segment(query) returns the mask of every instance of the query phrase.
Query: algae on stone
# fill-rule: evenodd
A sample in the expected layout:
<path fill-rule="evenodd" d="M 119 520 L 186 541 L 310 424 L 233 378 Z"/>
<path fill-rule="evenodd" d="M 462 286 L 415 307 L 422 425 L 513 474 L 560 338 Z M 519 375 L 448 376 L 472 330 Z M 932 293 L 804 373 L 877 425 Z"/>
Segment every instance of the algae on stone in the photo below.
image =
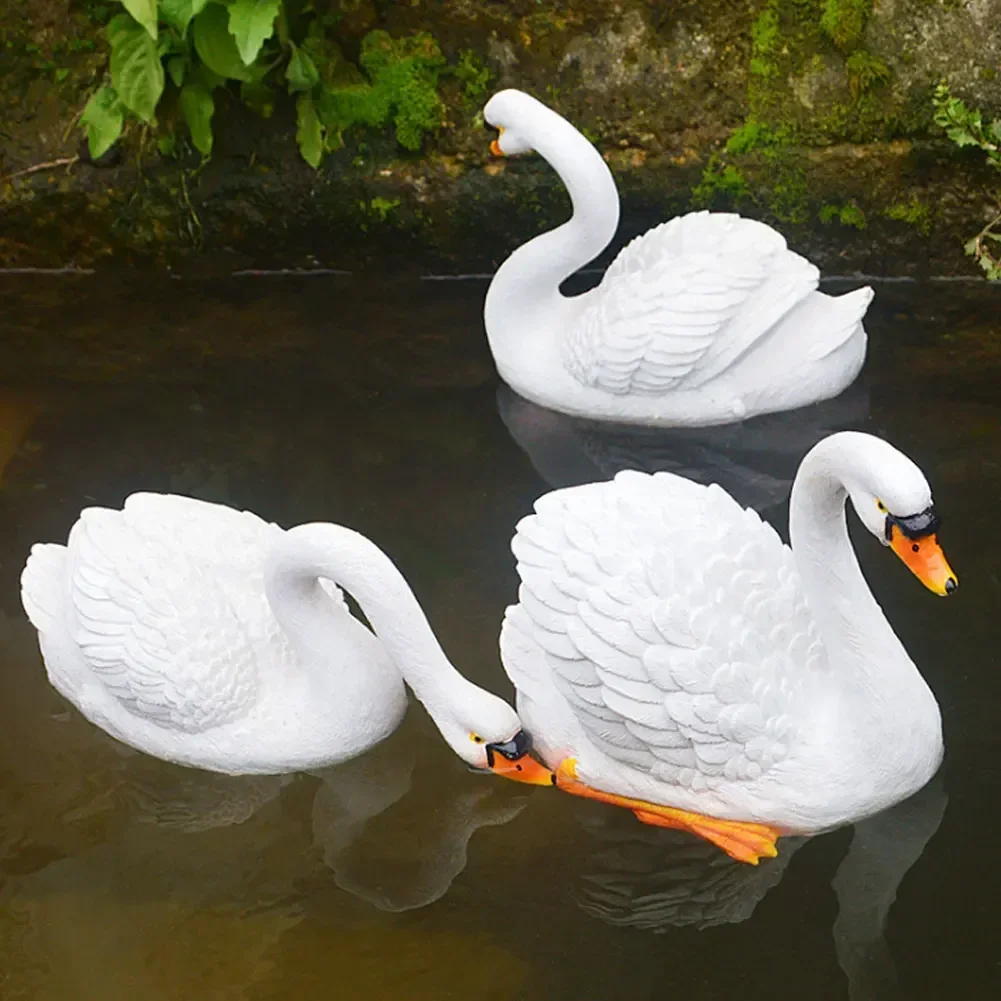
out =
<path fill-rule="evenodd" d="M 917 191 L 940 211 L 920 261 L 899 260 L 894 267 L 955 269 L 963 263 L 943 234 L 969 226 L 982 210 L 980 167 L 972 161 L 939 156 L 948 147 L 931 129 L 930 88 L 943 77 L 958 95 L 994 114 L 1001 112 L 1001 37 L 990 28 L 1001 21 L 1001 0 L 952 5 L 915 0 L 870 4 L 853 0 L 757 0 L 746 7 L 722 0 L 665 5 L 655 0 L 528 0 L 390 4 L 343 0 L 324 5 L 324 20 L 308 40 L 299 39 L 320 77 L 299 115 L 321 168 L 316 174 L 296 159 L 294 109 L 279 89 L 245 84 L 240 92 L 265 118 L 248 113 L 236 91 L 217 90 L 213 160 L 194 175 L 182 145 L 165 158 L 137 133 L 127 137 L 120 162 L 100 171 L 82 160 L 68 172 L 41 170 L 1 183 L 0 259 L 12 263 L 91 263 L 108 254 L 176 262 L 191 252 L 190 219 L 201 221 L 203 256 L 228 247 L 259 262 L 309 258 L 344 267 L 390 252 L 463 269 L 489 267 L 511 247 L 565 217 L 567 202 L 557 177 L 539 160 L 492 164 L 478 111 L 489 90 L 518 85 L 552 104 L 597 145 L 614 171 L 623 199 L 623 237 L 697 202 L 731 207 L 778 223 L 799 248 L 862 265 L 884 241 L 897 241 L 902 221 L 887 214 L 906 190 Z M 48 0 L 0 16 L 0 40 L 14 40 L 18 64 L 5 81 L 0 177 L 69 157 L 76 152 L 75 117 L 102 78 L 101 53 L 77 50 L 100 35 L 100 26 Z M 856 204 L 869 221 L 865 234 L 817 225 L 822 206 Z M 358 208 L 379 199 L 400 203 L 384 216 Z M 59 83 L 54 76 L 63 58 L 72 71 Z"/>

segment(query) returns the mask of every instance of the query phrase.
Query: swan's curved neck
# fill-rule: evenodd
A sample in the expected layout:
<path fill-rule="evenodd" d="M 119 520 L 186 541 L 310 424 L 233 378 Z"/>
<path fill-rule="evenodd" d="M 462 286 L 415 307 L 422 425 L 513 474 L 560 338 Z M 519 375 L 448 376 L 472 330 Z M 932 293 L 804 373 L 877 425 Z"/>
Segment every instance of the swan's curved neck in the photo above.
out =
<path fill-rule="evenodd" d="M 269 557 L 265 573 L 266 594 L 276 618 L 289 637 L 302 648 L 321 658 L 330 643 L 332 620 L 337 611 L 319 584 L 319 578 L 330 580 L 347 590 L 356 600 L 403 677 L 438 725 L 452 716 L 451 709 L 475 686 L 456 671 L 442 650 L 416 598 L 392 561 L 365 537 L 349 529 L 330 523 L 303 524 L 286 532 Z"/>
<path fill-rule="evenodd" d="M 790 539 L 810 607 L 819 624 L 833 665 L 839 672 L 849 669 L 870 698 L 888 697 L 898 682 L 905 683 L 920 676 L 868 587 L 849 538 L 846 518 L 847 482 L 866 482 L 872 478 L 863 458 L 846 436 L 834 435 L 815 447 L 804 459 L 793 485 L 790 504 Z"/>
<path fill-rule="evenodd" d="M 534 99 L 524 109 L 514 129 L 557 171 L 571 198 L 574 213 L 568 222 L 535 238 L 516 250 L 500 267 L 489 288 L 485 305 L 486 326 L 495 358 L 503 349 L 505 340 L 522 332 L 528 337 L 537 336 L 538 328 L 552 326 L 551 314 L 567 303 L 559 292 L 560 283 L 598 255 L 613 238 L 619 221 L 619 200 L 612 175 L 598 151 L 570 123 Z"/>

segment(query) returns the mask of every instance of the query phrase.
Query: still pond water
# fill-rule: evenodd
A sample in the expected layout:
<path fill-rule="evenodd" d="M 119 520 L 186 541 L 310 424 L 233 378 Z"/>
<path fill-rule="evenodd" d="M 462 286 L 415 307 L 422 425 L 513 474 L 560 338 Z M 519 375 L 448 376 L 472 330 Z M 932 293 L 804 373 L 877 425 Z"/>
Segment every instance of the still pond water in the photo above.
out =
<path fill-rule="evenodd" d="M 480 325 L 483 282 L 365 281 L 349 277 L 241 278 L 211 285 L 132 276 L 126 279 L 0 277 L 0 997 L 7 1001 L 294 1001 L 660 999 L 996 1001 L 1001 992 L 1001 657 L 1001 290 L 954 283 L 880 284 L 868 320 L 872 348 L 864 376 L 843 398 L 811 410 L 712 431 L 656 432 L 591 427 L 537 409 L 498 387 Z M 416 705 L 395 737 L 360 760 L 320 774 L 243 780 L 180 769 L 125 751 L 81 718 L 48 687 L 32 631 L 17 602 L 17 577 L 32 540 L 62 540 L 83 505 L 120 503 L 133 489 L 174 491 L 248 507 L 284 525 L 318 519 L 341 521 L 371 536 L 400 564 L 455 664 L 479 685 L 510 695 L 495 649 L 500 616 L 517 589 L 508 543 L 515 523 L 548 487 L 605 477 L 624 467 L 670 469 L 719 482 L 784 529 L 788 488 L 799 457 L 824 432 L 863 427 L 903 447 L 928 473 L 944 521 L 942 540 L 963 585 L 953 600 L 935 600 L 871 539 L 855 533 L 868 580 L 943 706 L 948 757 L 939 777 L 915 799 L 862 825 L 813 839 L 780 842 L 780 856 L 754 870 L 678 833 L 644 827 L 625 811 L 465 772 Z"/>

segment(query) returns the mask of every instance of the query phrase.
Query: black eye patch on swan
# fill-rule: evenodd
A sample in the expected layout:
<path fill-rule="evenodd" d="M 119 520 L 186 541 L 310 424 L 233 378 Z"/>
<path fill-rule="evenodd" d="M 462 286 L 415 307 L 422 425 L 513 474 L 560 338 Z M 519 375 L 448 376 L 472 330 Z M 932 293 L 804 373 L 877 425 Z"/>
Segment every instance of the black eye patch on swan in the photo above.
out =
<path fill-rule="evenodd" d="M 531 741 L 529 735 L 523 730 L 519 730 L 511 740 L 501 744 L 489 744 L 485 747 L 488 765 L 493 766 L 493 756 L 495 752 L 508 760 L 517 761 L 531 750 Z"/>
<path fill-rule="evenodd" d="M 936 513 L 933 506 L 929 507 L 917 515 L 902 517 L 887 514 L 885 525 L 885 537 L 888 542 L 892 539 L 892 529 L 895 524 L 904 536 L 910 539 L 919 539 L 936 534 L 941 524 L 941 519 Z"/>

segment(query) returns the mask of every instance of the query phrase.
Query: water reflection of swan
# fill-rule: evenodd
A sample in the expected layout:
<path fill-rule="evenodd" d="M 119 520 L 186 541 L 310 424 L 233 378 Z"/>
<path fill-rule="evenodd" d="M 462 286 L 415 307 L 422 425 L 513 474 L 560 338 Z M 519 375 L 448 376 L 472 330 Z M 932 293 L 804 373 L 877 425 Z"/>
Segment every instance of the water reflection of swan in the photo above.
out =
<path fill-rule="evenodd" d="M 499 414 L 511 435 L 528 456 L 537 472 L 554 489 L 610 478 L 623 469 L 632 469 L 646 472 L 669 471 L 701 483 L 717 482 L 743 505 L 762 511 L 786 501 L 799 461 L 816 442 L 836 430 L 861 427 L 869 416 L 869 392 L 861 379 L 837 398 L 796 411 L 761 416 L 738 424 L 715 427 L 661 429 L 593 422 L 548 410 L 518 396 L 503 383 L 497 393 Z"/>
<path fill-rule="evenodd" d="M 414 734 L 412 725 L 359 758 L 299 778 L 315 785 L 311 815 L 313 841 L 340 888 L 383 911 L 403 911 L 423 907 L 444 896 L 457 876 L 466 868 L 468 843 L 480 827 L 501 825 L 515 819 L 529 800 L 522 787 L 482 780 L 467 773 L 430 734 Z M 231 776 L 186 769 L 136 755 L 117 794 L 132 820 L 183 833 L 194 833 L 244 823 L 278 797 L 295 776 Z M 433 777 L 422 783 L 421 774 Z"/>
<path fill-rule="evenodd" d="M 662 933 L 685 925 L 700 929 L 748 920 L 763 897 L 782 880 L 792 855 L 809 839 L 784 839 L 781 855 L 756 867 L 743 865 L 714 850 L 712 845 L 671 832 L 640 827 L 621 817 L 617 811 L 582 811 L 585 826 L 599 847 L 585 858 L 574 896 L 583 910 L 606 923 Z M 888 915 L 904 877 L 915 864 L 940 826 L 948 802 L 940 775 L 913 797 L 882 813 L 855 824 L 851 844 L 832 882 L 839 908 L 832 930 L 838 961 L 848 981 L 851 1001 L 889 1001 L 896 996 L 896 970 L 884 936 Z"/>
<path fill-rule="evenodd" d="M 138 774 L 130 775 L 122 790 L 122 797 L 128 805 L 128 812 L 137 821 L 184 833 L 194 833 L 244 823 L 279 795 L 284 787 L 294 780 L 294 776 L 233 776 L 160 765 L 154 759 L 136 757 L 136 763 L 169 775 L 158 776 Z"/>
<path fill-rule="evenodd" d="M 768 891 L 779 883 L 792 856 L 807 838 L 784 838 L 780 854 L 756 867 L 737 863 L 710 843 L 675 832 L 625 822 L 616 810 L 583 811 L 585 827 L 602 847 L 587 856 L 574 897 L 583 910 L 608 924 L 657 932 L 689 925 L 699 929 L 747 920 Z"/>
<path fill-rule="evenodd" d="M 399 912 L 425 907 L 446 895 L 456 877 L 466 868 L 468 843 L 481 827 L 503 825 L 513 820 L 526 806 L 529 796 L 520 788 L 471 776 L 446 759 L 437 745 L 400 757 L 400 746 L 394 756 L 379 748 L 357 760 L 338 767 L 335 775 L 325 775 L 313 803 L 314 840 L 322 847 L 324 860 L 333 872 L 337 886 L 382 911 Z M 429 767 L 415 767 L 415 759 L 433 755 L 444 759 Z"/>

